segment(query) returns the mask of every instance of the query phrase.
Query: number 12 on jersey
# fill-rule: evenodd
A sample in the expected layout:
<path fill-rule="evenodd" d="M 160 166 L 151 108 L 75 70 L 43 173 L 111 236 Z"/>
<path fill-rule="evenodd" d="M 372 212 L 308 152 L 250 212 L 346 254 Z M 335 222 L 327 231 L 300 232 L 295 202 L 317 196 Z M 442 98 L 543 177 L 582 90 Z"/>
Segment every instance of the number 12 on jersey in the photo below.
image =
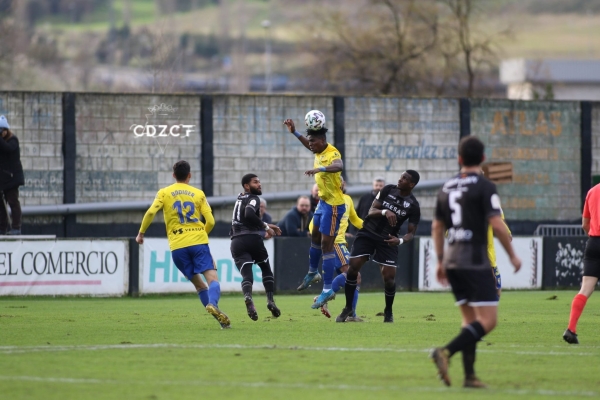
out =
<path fill-rule="evenodd" d="M 190 222 L 198 222 L 198 219 L 193 217 L 195 210 L 195 206 L 193 202 L 188 201 L 183 203 L 179 200 L 173 204 L 173 209 L 176 209 L 178 214 L 180 224 L 184 224 Z M 184 211 L 188 208 L 190 209 L 186 213 L 184 219 Z"/>

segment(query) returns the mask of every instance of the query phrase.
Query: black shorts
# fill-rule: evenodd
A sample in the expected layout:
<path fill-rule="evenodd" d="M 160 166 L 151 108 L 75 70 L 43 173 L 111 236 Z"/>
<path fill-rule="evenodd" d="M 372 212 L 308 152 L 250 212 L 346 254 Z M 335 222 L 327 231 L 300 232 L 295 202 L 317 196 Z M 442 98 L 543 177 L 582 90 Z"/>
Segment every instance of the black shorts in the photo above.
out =
<path fill-rule="evenodd" d="M 230 246 L 231 253 L 238 270 L 242 269 L 244 265 L 264 262 L 268 260 L 269 256 L 264 245 L 262 237 L 257 234 L 247 234 L 233 237 Z"/>
<path fill-rule="evenodd" d="M 350 258 L 356 258 L 366 256 L 370 256 L 373 261 L 380 264 L 392 267 L 396 267 L 398 255 L 398 246 L 390 246 L 381 239 L 377 239 L 371 236 L 359 233 L 354 241 L 351 252 Z"/>
<path fill-rule="evenodd" d="M 446 269 L 447 277 L 456 300 L 456 305 L 467 304 L 474 307 L 481 306 L 494 306 L 498 304 L 498 298 L 496 286 L 496 281 L 493 272 L 489 267 L 485 269 Z"/>
<path fill-rule="evenodd" d="M 600 237 L 589 237 L 585 247 L 583 263 L 583 276 L 588 276 L 595 277 L 600 279 Z"/>

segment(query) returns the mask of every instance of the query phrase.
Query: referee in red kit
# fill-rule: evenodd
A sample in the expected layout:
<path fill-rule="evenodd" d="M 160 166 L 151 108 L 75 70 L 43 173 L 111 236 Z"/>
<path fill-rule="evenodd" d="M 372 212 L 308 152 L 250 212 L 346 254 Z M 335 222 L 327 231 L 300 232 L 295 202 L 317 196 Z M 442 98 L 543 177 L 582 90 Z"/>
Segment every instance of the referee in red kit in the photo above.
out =
<path fill-rule="evenodd" d="M 582 218 L 582 228 L 589 236 L 585 249 L 583 265 L 583 275 L 581 288 L 578 294 L 574 298 L 572 302 L 569 323 L 567 330 L 563 333 L 563 339 L 570 344 L 579 344 L 576 332 L 577 323 L 582 313 L 588 299 L 592 294 L 600 276 L 600 185 L 597 185 L 588 191 L 584 206 Z"/>

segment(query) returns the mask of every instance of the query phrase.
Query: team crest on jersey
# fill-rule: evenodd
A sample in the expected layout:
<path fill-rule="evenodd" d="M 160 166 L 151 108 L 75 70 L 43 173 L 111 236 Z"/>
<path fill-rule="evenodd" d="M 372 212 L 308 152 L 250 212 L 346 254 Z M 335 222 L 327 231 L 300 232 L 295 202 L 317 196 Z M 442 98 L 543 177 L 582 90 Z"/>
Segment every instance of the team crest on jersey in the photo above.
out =
<path fill-rule="evenodd" d="M 403 217 L 407 215 L 405 214 L 407 214 L 405 210 L 401 210 L 400 213 L 402 217 L 403 215 Z"/>
<path fill-rule="evenodd" d="M 256 201 L 257 200 L 253 199 L 249 202 L 250 205 L 255 206 L 256 206 Z"/>
<path fill-rule="evenodd" d="M 406 201 L 405 200 L 403 204 L 404 208 L 408 208 L 410 207 L 410 203 Z"/>

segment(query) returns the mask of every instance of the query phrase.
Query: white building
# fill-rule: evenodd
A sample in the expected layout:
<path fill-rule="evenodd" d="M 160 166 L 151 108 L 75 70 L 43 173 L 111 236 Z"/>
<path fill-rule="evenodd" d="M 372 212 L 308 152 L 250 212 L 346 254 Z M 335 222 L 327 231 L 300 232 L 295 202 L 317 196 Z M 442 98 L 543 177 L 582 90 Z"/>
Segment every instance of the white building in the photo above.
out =
<path fill-rule="evenodd" d="M 533 100 L 537 99 L 546 100 L 600 100 L 600 60 L 557 60 L 541 59 L 537 60 L 519 59 L 501 61 L 500 72 L 500 81 L 507 86 L 507 99 L 522 100 Z"/>

